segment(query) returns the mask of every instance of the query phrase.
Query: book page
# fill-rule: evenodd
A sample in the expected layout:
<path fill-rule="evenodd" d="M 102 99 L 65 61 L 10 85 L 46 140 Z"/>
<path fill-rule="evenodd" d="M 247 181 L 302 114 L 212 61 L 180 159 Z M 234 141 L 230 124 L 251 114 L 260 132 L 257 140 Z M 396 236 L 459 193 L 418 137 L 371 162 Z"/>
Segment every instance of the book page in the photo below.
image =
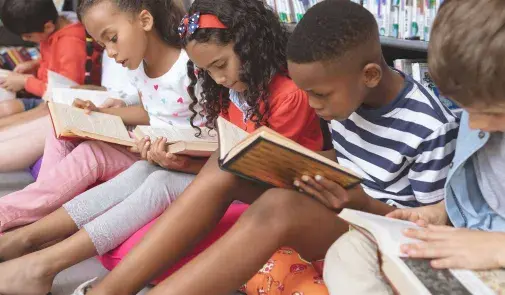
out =
<path fill-rule="evenodd" d="M 220 159 L 224 159 L 233 147 L 249 136 L 249 133 L 236 126 L 232 123 L 221 117 L 217 118 L 217 125 L 219 136 Z"/>
<path fill-rule="evenodd" d="M 482 271 L 458 270 L 451 270 L 450 271 L 472 294 L 477 295 L 484 295 L 505 294 L 505 270 L 500 269 L 496 270 Z"/>
<path fill-rule="evenodd" d="M 200 137 L 196 137 L 197 132 L 198 131 L 191 127 L 174 126 L 163 128 L 155 128 L 148 126 L 137 126 L 135 133 L 144 136 L 149 136 L 153 142 L 155 140 L 158 138 L 163 137 L 167 139 L 167 143 L 174 143 L 183 141 L 186 142 L 217 142 L 218 140 L 216 132 L 207 128 L 201 128 L 202 130 Z"/>
<path fill-rule="evenodd" d="M 119 98 L 119 94 L 113 92 L 90 90 L 81 89 L 61 88 L 53 88 L 51 92 L 51 96 L 50 101 L 51 101 L 68 105 L 72 105 L 76 98 L 83 100 L 88 100 L 92 102 L 95 106 L 99 107 L 104 104 L 107 99 L 112 98 Z"/>
<path fill-rule="evenodd" d="M 79 84 L 72 80 L 64 76 L 52 71 L 48 70 L 48 88 L 68 88 L 79 85 Z"/>
<path fill-rule="evenodd" d="M 60 128 L 63 130 L 71 131 L 75 129 L 89 133 L 121 140 L 131 141 L 126 128 L 120 117 L 101 113 L 93 112 L 90 114 L 86 114 L 84 110 L 62 104 L 51 103 L 55 112 L 54 116 L 57 118 L 60 124 Z"/>
<path fill-rule="evenodd" d="M 339 217 L 351 223 L 368 230 L 374 236 L 380 247 L 382 252 L 386 252 L 392 255 L 403 257 L 405 256 L 400 250 L 400 246 L 404 244 L 419 243 L 420 241 L 403 236 L 403 231 L 410 228 L 421 228 L 414 223 L 407 221 L 390 218 L 350 209 L 344 209 L 339 215 Z"/>

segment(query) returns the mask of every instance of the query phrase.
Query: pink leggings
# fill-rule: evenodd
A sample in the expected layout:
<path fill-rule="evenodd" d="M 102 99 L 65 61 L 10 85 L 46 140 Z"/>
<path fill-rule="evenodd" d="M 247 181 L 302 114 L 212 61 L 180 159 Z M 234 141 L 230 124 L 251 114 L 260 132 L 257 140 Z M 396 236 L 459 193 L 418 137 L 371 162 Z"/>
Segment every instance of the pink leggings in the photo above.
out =
<path fill-rule="evenodd" d="M 55 211 L 65 203 L 97 183 L 108 181 L 132 165 L 138 158 L 123 147 L 96 141 L 59 141 L 53 135 L 49 135 L 46 140 L 43 163 L 37 181 L 22 190 L 8 195 L 0 199 L 0 232 L 34 222 Z"/>

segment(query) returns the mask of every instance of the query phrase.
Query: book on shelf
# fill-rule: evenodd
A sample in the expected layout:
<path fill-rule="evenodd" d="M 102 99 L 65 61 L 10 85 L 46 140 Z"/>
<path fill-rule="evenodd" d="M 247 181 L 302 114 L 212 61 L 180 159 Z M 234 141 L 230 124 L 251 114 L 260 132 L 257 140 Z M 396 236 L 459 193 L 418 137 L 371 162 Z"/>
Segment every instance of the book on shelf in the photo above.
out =
<path fill-rule="evenodd" d="M 217 136 L 207 129 L 202 129 L 202 137 L 196 137 L 196 130 L 190 127 L 186 128 L 182 127 L 170 126 L 163 128 L 153 128 L 149 126 L 138 126 L 134 129 L 132 138 L 121 118 L 118 116 L 97 112 L 90 112 L 88 115 L 85 110 L 81 109 L 65 104 L 52 102 L 48 102 L 49 110 L 53 125 L 55 134 L 58 139 L 74 139 L 79 138 L 84 139 L 97 140 L 130 147 L 136 147 L 136 141 L 149 135 L 153 141 L 157 137 L 163 137 L 167 138 L 167 152 L 175 154 L 202 157 L 209 156 L 218 149 Z"/>
<path fill-rule="evenodd" d="M 351 227 L 358 231 L 371 241 L 378 246 L 379 254 L 378 263 L 384 275 L 397 294 L 404 295 L 454 294 L 467 295 L 486 295 L 497 294 L 497 281 L 505 283 L 504 271 L 475 272 L 467 270 L 438 270 L 431 268 L 429 260 L 407 258 L 400 250 L 400 246 L 404 244 L 416 243 L 420 242 L 403 236 L 403 230 L 410 228 L 419 228 L 416 224 L 407 221 L 399 220 L 348 209 L 344 209 L 338 216 L 348 223 Z"/>
<path fill-rule="evenodd" d="M 372 13 L 377 21 L 379 32 L 381 36 L 414 40 L 429 41 L 429 37 L 434 19 L 443 0 L 353 0 L 351 1 L 363 6 Z M 298 23 L 303 17 L 306 11 L 322 0 L 265 0 L 265 3 L 274 9 L 282 22 L 291 23 Z"/>
<path fill-rule="evenodd" d="M 412 78 L 423 86 L 428 90 L 444 104 L 448 108 L 452 111 L 457 114 L 461 112 L 462 110 L 457 104 L 448 98 L 440 94 L 440 92 L 431 78 L 429 72 L 428 65 L 426 60 L 418 59 L 398 59 L 394 61 L 394 67 Z"/>
<path fill-rule="evenodd" d="M 29 61 L 34 60 L 39 58 L 40 54 L 36 48 L 12 47 L 0 47 L 0 68 L 11 71 L 15 69 L 16 66 L 22 63 Z"/>
<path fill-rule="evenodd" d="M 346 189 L 361 183 L 361 176 L 331 160 L 312 151 L 285 137 L 265 126 L 261 127 L 251 134 L 246 132 L 220 116 L 217 121 L 219 145 L 219 162 L 222 169 L 247 179 L 282 188 L 292 188 L 295 178 L 300 178 L 304 175 L 313 176 L 320 175 L 337 183 Z"/>

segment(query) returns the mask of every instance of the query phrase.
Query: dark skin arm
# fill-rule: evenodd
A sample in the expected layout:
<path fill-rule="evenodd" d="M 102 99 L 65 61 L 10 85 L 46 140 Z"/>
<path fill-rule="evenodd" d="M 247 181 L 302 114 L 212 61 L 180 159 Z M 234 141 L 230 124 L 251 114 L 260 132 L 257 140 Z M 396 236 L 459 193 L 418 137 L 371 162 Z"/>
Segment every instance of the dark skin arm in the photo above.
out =
<path fill-rule="evenodd" d="M 301 191 L 311 196 L 323 204 L 330 209 L 335 211 L 339 211 L 344 208 L 349 208 L 375 214 L 380 215 L 385 215 L 393 211 L 394 207 L 388 205 L 369 196 L 360 185 L 354 187 L 349 189 L 345 189 L 338 184 L 321 176 L 312 177 L 305 175 L 300 178 L 295 180 L 294 185 Z M 336 158 L 336 151 L 332 149 L 328 151 L 319 152 L 319 154 L 324 156 L 329 159 L 334 161 Z"/>

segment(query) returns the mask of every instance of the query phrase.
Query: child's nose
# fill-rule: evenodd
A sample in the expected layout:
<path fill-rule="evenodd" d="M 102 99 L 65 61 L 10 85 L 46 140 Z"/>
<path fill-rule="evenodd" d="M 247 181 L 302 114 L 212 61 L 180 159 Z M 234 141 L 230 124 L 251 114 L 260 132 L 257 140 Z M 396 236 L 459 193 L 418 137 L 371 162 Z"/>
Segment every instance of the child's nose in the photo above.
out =
<path fill-rule="evenodd" d="M 117 55 L 117 51 L 111 48 L 107 47 L 106 46 L 106 51 L 109 58 L 114 59 Z"/>

